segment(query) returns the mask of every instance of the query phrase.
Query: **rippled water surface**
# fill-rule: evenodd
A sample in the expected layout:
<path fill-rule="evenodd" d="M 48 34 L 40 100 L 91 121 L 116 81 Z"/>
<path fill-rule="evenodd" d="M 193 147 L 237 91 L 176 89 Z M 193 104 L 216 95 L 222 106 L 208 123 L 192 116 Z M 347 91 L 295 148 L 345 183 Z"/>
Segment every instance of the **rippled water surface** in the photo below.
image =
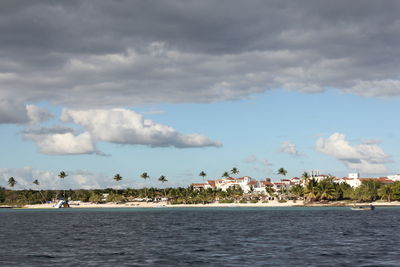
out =
<path fill-rule="evenodd" d="M 295 266 L 400 266 L 400 208 L 378 208 L 374 211 L 352 211 L 348 208 L 205 208 L 124 209 L 82 209 L 18 210 L 0 209 L 0 266 Z"/>

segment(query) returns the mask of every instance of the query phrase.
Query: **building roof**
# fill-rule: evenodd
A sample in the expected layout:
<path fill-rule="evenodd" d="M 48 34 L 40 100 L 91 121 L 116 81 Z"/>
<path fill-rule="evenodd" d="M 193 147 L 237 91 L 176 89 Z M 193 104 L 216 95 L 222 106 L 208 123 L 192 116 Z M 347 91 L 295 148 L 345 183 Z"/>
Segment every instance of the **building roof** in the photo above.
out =
<path fill-rule="evenodd" d="M 192 183 L 192 186 L 195 187 L 203 187 L 207 184 L 203 183 Z"/>
<path fill-rule="evenodd" d="M 216 185 L 216 181 L 214 180 L 208 180 L 208 184 L 213 187 L 217 186 Z"/>

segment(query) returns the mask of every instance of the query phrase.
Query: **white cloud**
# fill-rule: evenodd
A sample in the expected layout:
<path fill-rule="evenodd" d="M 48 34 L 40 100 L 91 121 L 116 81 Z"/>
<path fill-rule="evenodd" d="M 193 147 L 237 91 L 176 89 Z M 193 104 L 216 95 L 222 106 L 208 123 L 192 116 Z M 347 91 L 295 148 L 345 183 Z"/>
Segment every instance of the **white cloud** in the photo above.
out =
<path fill-rule="evenodd" d="M 214 141 L 203 135 L 199 134 L 181 134 L 171 127 L 157 123 L 151 120 L 146 119 L 141 115 L 131 110 L 123 109 L 101 110 L 78 110 L 64 109 L 61 118 L 63 122 L 72 122 L 82 126 L 92 135 L 95 140 L 121 144 L 144 145 L 155 147 L 163 147 L 172 146 L 180 148 L 195 147 L 204 147 L 209 146 L 220 147 L 221 143 Z"/>
<path fill-rule="evenodd" d="M 296 144 L 288 142 L 289 141 L 284 141 L 281 145 L 280 150 L 281 152 L 296 156 L 300 155 L 297 149 Z"/>
<path fill-rule="evenodd" d="M 370 144 L 364 143 L 356 145 L 351 145 L 347 140 L 345 135 L 340 133 L 334 133 L 326 139 L 322 138 L 319 138 L 316 143 L 316 149 L 317 151 L 336 158 L 344 163 L 350 170 L 357 170 L 361 172 L 370 174 L 377 173 L 383 174 L 389 172 L 384 164 L 389 161 L 389 155 L 386 154 L 381 147 L 374 143 Z"/>
<path fill-rule="evenodd" d="M 25 138 L 36 142 L 39 152 L 46 154 L 53 155 L 83 154 L 88 154 L 99 153 L 96 149 L 95 144 L 90 134 L 87 132 L 82 133 L 77 135 L 71 132 L 54 133 L 42 131 L 42 132 L 27 131 L 23 133 L 24 138 Z"/>

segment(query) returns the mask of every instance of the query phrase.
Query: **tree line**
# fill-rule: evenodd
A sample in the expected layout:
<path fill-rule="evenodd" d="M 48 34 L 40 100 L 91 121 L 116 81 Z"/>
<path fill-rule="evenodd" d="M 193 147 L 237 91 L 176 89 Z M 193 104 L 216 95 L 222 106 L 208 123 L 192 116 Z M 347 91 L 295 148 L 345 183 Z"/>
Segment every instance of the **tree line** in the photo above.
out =
<path fill-rule="evenodd" d="M 367 202 L 378 200 L 395 201 L 400 201 L 400 182 L 396 182 L 392 184 L 383 184 L 380 182 L 372 179 L 363 181 L 359 187 L 353 188 L 345 183 L 336 183 L 332 176 L 320 181 L 303 174 L 302 178 L 304 186 L 299 184 L 291 186 L 290 189 L 283 186 L 279 190 L 275 190 L 272 186 L 267 186 L 264 192 L 258 192 L 252 186 L 249 192 L 245 192 L 239 187 L 233 187 L 229 188 L 225 191 L 213 188 L 203 189 L 197 189 L 191 186 L 185 188 L 181 187 L 156 188 L 154 187 L 138 189 L 129 188 L 123 189 L 109 188 L 105 189 L 75 190 L 42 190 L 38 189 L 12 190 L 0 187 L 0 203 L 18 205 L 43 203 L 61 198 L 67 198 L 73 200 L 78 200 L 84 202 L 118 202 L 131 201 L 139 198 L 145 201 L 153 201 L 157 199 L 167 199 L 172 204 L 203 204 L 216 202 L 223 203 L 228 203 L 267 202 L 273 199 L 281 201 L 294 200 L 301 200 L 306 203 L 317 202 L 337 201 L 344 200 Z M 8 182 L 9 187 L 14 187 L 17 182 L 12 176 Z M 118 173 L 112 178 L 119 183 L 123 178 Z M 160 176 L 158 180 L 162 183 L 168 182 L 165 176 Z M 63 179 L 69 176 L 64 172 L 60 172 L 59 178 Z M 149 179 L 148 173 L 144 173 L 140 176 L 145 180 Z M 35 180 L 32 185 L 39 186 L 39 180 Z"/>

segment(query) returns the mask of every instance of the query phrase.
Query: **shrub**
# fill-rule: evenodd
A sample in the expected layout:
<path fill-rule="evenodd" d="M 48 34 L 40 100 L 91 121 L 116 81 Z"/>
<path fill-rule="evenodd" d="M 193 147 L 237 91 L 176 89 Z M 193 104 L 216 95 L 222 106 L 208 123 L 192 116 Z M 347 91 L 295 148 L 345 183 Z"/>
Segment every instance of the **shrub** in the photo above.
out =
<path fill-rule="evenodd" d="M 219 200 L 219 203 L 234 203 L 234 200 L 232 199 L 222 199 L 224 200 Z"/>

